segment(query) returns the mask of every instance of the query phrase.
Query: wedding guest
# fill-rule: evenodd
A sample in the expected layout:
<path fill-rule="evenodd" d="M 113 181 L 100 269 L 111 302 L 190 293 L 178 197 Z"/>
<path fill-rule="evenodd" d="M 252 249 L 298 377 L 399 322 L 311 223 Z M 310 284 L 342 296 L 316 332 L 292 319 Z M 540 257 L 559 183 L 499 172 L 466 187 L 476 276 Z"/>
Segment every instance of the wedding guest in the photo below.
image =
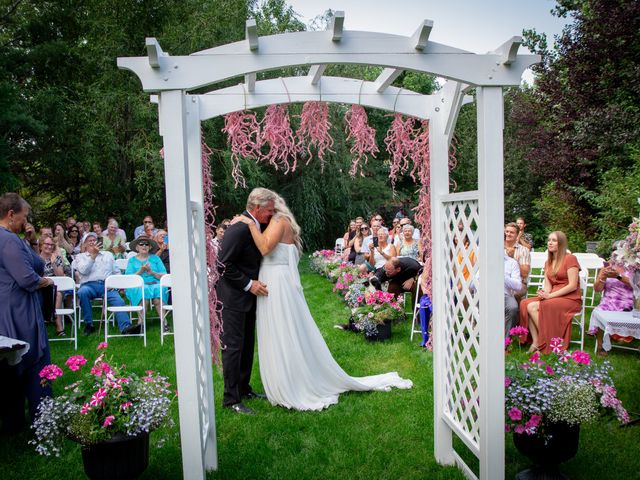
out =
<path fill-rule="evenodd" d="M 156 230 L 155 225 L 152 220 L 151 222 L 148 221 L 144 223 L 144 231 L 142 235 L 145 236 L 149 238 L 153 238 L 157 233 L 157 228 Z"/>
<path fill-rule="evenodd" d="M 106 234 L 103 234 L 102 249 L 111 253 L 112 253 L 115 259 L 124 258 L 125 247 L 124 245 L 125 241 L 117 232 L 119 228 L 117 221 L 114 219 L 109 222 Z"/>
<path fill-rule="evenodd" d="M 213 241 L 215 246 L 219 248 L 222 242 L 227 226 L 223 224 L 221 224 L 216 227 L 216 235 Z"/>
<path fill-rule="evenodd" d="M 368 252 L 370 243 L 372 243 L 374 238 L 377 238 L 377 233 L 381 226 L 381 222 L 376 220 L 372 220 L 370 226 L 369 235 L 364 238 L 361 248 L 363 252 Z"/>
<path fill-rule="evenodd" d="M 410 218 L 406 217 L 405 217 L 401 219 L 400 220 L 399 224 L 403 227 L 405 226 L 403 225 L 411 225 L 412 223 Z M 414 240 L 420 240 L 420 230 L 414 227 L 413 236 Z"/>
<path fill-rule="evenodd" d="M 116 231 L 117 235 L 118 235 L 122 238 L 125 243 L 127 242 L 127 237 L 126 233 L 123 229 L 118 227 Z M 117 219 L 112 216 L 107 218 L 107 226 L 111 221 L 115 221 L 117 225 L 118 224 Z M 104 237 L 104 233 L 103 231 L 103 235 Z"/>
<path fill-rule="evenodd" d="M 36 235 L 34 226 L 30 223 L 26 222 L 24 226 L 24 235 L 23 240 L 27 246 L 33 250 L 37 255 L 39 252 L 39 248 L 38 239 Z"/>
<path fill-rule="evenodd" d="M 79 276 L 80 287 L 77 293 L 79 299 L 82 317 L 85 326 L 83 332 L 85 336 L 92 334 L 96 330 L 93 325 L 91 301 L 96 298 L 102 298 L 105 291 L 105 281 L 108 276 L 120 274 L 120 270 L 116 265 L 112 252 L 101 250 L 97 247 L 97 236 L 95 232 L 89 232 L 84 241 L 86 245 L 85 252 L 78 255 L 73 262 L 73 266 Z M 129 316 L 124 312 L 119 312 L 114 314 L 120 330 L 124 334 L 136 334 L 140 332 L 140 325 L 132 325 Z M 107 298 L 110 306 L 125 306 L 124 301 L 116 290 L 107 290 Z"/>
<path fill-rule="evenodd" d="M 606 311 L 631 311 L 633 308 L 633 294 L 632 281 L 633 273 L 618 264 L 611 264 L 600 269 L 594 285 L 594 291 L 603 293 L 598 306 L 594 308 L 590 319 L 589 332 L 591 334 L 595 333 L 596 337 L 596 351 L 598 355 L 605 357 L 606 353 L 603 349 L 603 333 L 607 322 L 602 317 L 601 312 Z"/>
<path fill-rule="evenodd" d="M 53 286 L 52 280 L 44 277 L 44 261 L 17 236 L 24 232 L 26 219 L 30 211 L 30 205 L 16 193 L 5 193 L 0 198 L 0 335 L 28 343 L 30 347 L 17 364 L 9 365 L 8 360 L 0 360 L 0 383 L 2 390 L 0 397 L 0 419 L 2 423 L 2 430 L 8 433 L 15 433 L 25 428 L 24 407 L 27 400 L 32 423 L 35 418 L 38 406 L 43 396 L 51 396 L 51 388 L 41 386 L 39 374 L 43 367 L 51 363 L 48 340 L 42 313 L 40 289 Z"/>
<path fill-rule="evenodd" d="M 44 277 L 61 276 L 71 276 L 71 269 L 69 264 L 65 262 L 61 255 L 57 251 L 56 246 L 52 238 L 45 236 L 42 242 L 42 248 L 40 255 L 44 263 Z M 56 335 L 60 337 L 65 335 L 62 320 L 62 316 L 56 315 Z M 55 308 L 62 309 L 63 291 L 56 291 Z"/>
<path fill-rule="evenodd" d="M 397 252 L 397 256 L 404 257 L 410 257 L 420 262 L 421 250 L 419 245 L 419 241 L 414 238 L 414 227 L 409 224 L 402 225 L 402 237 L 396 246 Z"/>
<path fill-rule="evenodd" d="M 526 289 L 528 278 L 530 271 L 531 259 L 529 249 L 518 242 L 519 232 L 519 228 L 517 224 L 510 222 L 505 225 L 504 230 L 504 249 L 506 254 L 514 259 L 518 262 L 521 274 L 523 288 L 521 292 L 516 292 L 516 300 L 520 300 L 523 295 L 526 294 Z"/>
<path fill-rule="evenodd" d="M 168 298 L 167 293 L 161 291 L 159 283 L 161 277 L 167 273 L 163 263 L 157 255 L 150 254 L 150 250 L 157 251 L 159 246 L 155 241 L 148 237 L 141 235 L 130 243 L 131 249 L 137 252 L 137 255 L 129 258 L 125 274 L 133 274 L 141 276 L 144 281 L 144 296 L 145 300 L 152 299 L 159 317 L 161 317 L 160 302 L 160 297 L 162 293 L 163 301 L 165 304 Z M 139 289 L 130 289 L 126 291 L 126 295 L 132 305 L 140 305 L 142 301 L 142 295 Z M 168 329 L 168 325 L 165 324 L 161 326 L 166 332 Z"/>
<path fill-rule="evenodd" d="M 74 217 L 72 216 L 68 216 L 65 223 L 65 231 L 69 229 L 72 226 L 76 224 L 76 221 Z"/>
<path fill-rule="evenodd" d="M 544 267 L 545 278 L 542 289 L 538 290 L 537 296 L 524 300 L 520 303 L 520 325 L 527 328 L 530 332 L 531 344 L 529 352 L 540 351 L 544 353 L 550 353 L 550 340 L 555 337 L 562 337 L 564 349 L 568 348 L 571 335 L 571 324 L 573 316 L 581 310 L 581 296 L 579 280 L 579 263 L 574 255 L 567 253 L 567 237 L 562 231 L 555 231 L 548 235 L 547 243 L 548 257 Z"/>
<path fill-rule="evenodd" d="M 350 220 L 349 225 L 347 230 L 343 236 L 343 251 L 342 258 L 346 261 L 350 261 L 351 251 L 350 242 L 356 235 L 356 228 L 357 228 L 355 220 Z M 355 255 L 352 256 L 355 258 Z"/>
<path fill-rule="evenodd" d="M 151 224 L 153 227 L 154 223 L 153 219 L 150 215 L 146 215 L 143 219 L 142 225 L 137 226 L 134 231 L 134 239 L 144 234 L 147 227 L 147 224 Z"/>
<path fill-rule="evenodd" d="M 525 232 L 526 225 L 525 221 L 523 217 L 518 217 L 515 222 L 519 229 L 517 241 L 532 252 L 533 248 L 533 236 L 529 233 Z"/>
<path fill-rule="evenodd" d="M 364 264 L 365 260 L 365 253 L 362 249 L 362 245 L 365 239 L 369 233 L 369 226 L 363 223 L 359 228 L 354 238 L 350 240 L 348 246 L 351 248 L 349 260 L 355 265 L 360 265 Z"/>
<path fill-rule="evenodd" d="M 361 272 L 365 274 L 367 270 L 374 273 L 377 269 L 382 267 L 386 261 L 393 257 L 397 256 L 396 247 L 388 242 L 389 237 L 388 230 L 384 227 L 380 227 L 377 232 L 377 242 L 373 242 L 369 243 L 369 252 L 364 253 L 366 262 L 361 268 Z"/>
<path fill-rule="evenodd" d="M 78 226 L 74 225 L 67 230 L 67 236 L 69 245 L 73 248 L 69 255 L 73 258 L 80 253 L 81 241 L 82 237 L 80 235 L 80 230 Z"/>
<path fill-rule="evenodd" d="M 96 233 L 97 237 L 97 244 L 102 250 L 103 246 L 103 233 L 104 233 L 100 222 L 96 221 L 94 221 L 92 225 L 92 231 Z"/>
<path fill-rule="evenodd" d="M 88 220 L 84 220 L 86 221 L 78 222 L 82 224 L 82 229 L 83 233 L 87 233 L 91 231 L 91 224 Z"/>
<path fill-rule="evenodd" d="M 158 232 L 154 238 L 155 242 L 158 244 L 158 248 L 154 254 L 158 256 L 162 262 L 165 267 L 167 273 L 170 273 L 170 258 L 169 247 L 168 240 L 169 242 L 168 234 L 166 230 L 158 230 Z"/>
<path fill-rule="evenodd" d="M 504 314 L 505 318 L 504 322 L 505 334 L 505 339 L 508 335 L 509 330 L 518 324 L 518 317 L 519 307 L 515 295 L 522 291 L 522 280 L 519 266 L 516 260 L 504 253 Z"/>
<path fill-rule="evenodd" d="M 422 266 L 414 259 L 407 257 L 393 257 L 385 262 L 382 268 L 377 269 L 373 277 L 370 277 L 369 282 L 378 290 L 382 290 L 382 284 L 389 281 L 387 291 L 398 295 L 407 292 L 414 292 L 417 285 L 416 277 L 420 273 Z"/>

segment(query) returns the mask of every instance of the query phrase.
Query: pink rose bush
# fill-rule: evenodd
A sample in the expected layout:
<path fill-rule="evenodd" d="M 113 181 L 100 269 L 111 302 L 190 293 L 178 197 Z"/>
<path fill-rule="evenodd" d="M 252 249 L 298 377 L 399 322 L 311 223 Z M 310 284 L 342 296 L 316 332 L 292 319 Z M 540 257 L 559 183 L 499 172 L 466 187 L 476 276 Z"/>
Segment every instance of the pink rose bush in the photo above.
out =
<path fill-rule="evenodd" d="M 31 442 L 39 454 L 59 456 L 66 437 L 86 445 L 106 440 L 117 434 L 133 436 L 153 431 L 166 422 L 174 395 L 166 378 L 150 370 L 143 377 L 129 371 L 106 357 L 106 345 L 100 344 L 97 349 L 102 351 L 90 367 L 82 355 L 70 356 L 65 363 L 68 372 L 56 365 L 48 365 L 39 373 L 43 383 L 53 382 L 62 377 L 69 377 L 70 383 L 63 388 L 63 395 L 43 399 L 39 407 L 37 416 L 32 427 L 35 437 Z"/>
<path fill-rule="evenodd" d="M 544 434 L 546 425 L 553 423 L 565 423 L 569 425 L 577 425 L 594 420 L 602 413 L 613 413 L 621 423 L 627 423 L 630 417 L 616 396 L 616 391 L 610 375 L 611 367 L 607 361 L 597 363 L 593 361 L 588 353 L 583 351 L 570 352 L 563 350 L 562 339 L 557 337 L 550 340 L 550 344 L 554 346 L 554 352 L 544 356 L 537 352 L 529 356 L 526 362 L 516 358 L 507 361 L 505 369 L 505 431 L 531 435 L 539 433 Z M 522 332 L 511 332 L 515 335 L 526 334 Z"/>

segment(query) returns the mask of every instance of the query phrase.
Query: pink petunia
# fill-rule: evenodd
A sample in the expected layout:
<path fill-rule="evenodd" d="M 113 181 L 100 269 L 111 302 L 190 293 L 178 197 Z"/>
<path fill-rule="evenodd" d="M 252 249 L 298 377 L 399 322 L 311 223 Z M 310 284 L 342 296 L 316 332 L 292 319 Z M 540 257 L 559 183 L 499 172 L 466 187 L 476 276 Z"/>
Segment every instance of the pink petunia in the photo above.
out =
<path fill-rule="evenodd" d="M 112 424 L 115 419 L 115 417 L 114 415 L 110 415 L 106 417 L 104 422 L 102 428 L 105 428 Z"/>
<path fill-rule="evenodd" d="M 546 365 L 545 368 L 546 373 L 551 376 L 552 374 L 553 376 L 554 372 L 552 368 L 548 365 Z"/>
<path fill-rule="evenodd" d="M 83 416 L 84 415 L 88 414 L 91 409 L 91 405 L 88 403 L 84 403 L 86 404 L 83 404 L 80 410 L 80 412 Z"/>
<path fill-rule="evenodd" d="M 45 378 L 52 381 L 59 377 L 63 375 L 63 372 L 61 368 L 54 364 L 49 364 L 42 369 L 39 374 L 40 378 Z"/>
<path fill-rule="evenodd" d="M 540 358 L 540 354 L 539 351 L 535 351 L 529 358 L 529 362 L 533 363 L 537 363 Z"/>
<path fill-rule="evenodd" d="M 132 402 L 128 401 L 126 402 L 125 402 L 120 405 L 120 409 L 124 410 L 131 406 L 132 406 Z"/>
<path fill-rule="evenodd" d="M 515 335 L 520 336 L 524 336 L 528 335 L 529 331 L 526 327 L 519 326 L 515 326 L 517 327 L 514 327 L 509 330 L 509 334 L 510 336 Z"/>
<path fill-rule="evenodd" d="M 514 429 L 515 433 L 521 434 L 524 433 L 525 429 L 525 426 L 523 425 L 517 425 Z"/>
<path fill-rule="evenodd" d="M 97 350 L 106 349 L 108 346 L 107 342 L 100 342 L 97 347 Z"/>
<path fill-rule="evenodd" d="M 562 337 L 552 337 L 550 341 L 549 345 L 553 353 L 559 353 L 564 349 L 563 345 L 563 341 Z"/>
<path fill-rule="evenodd" d="M 504 383 L 504 387 L 506 388 L 510 386 L 512 382 L 510 378 L 507 376 L 505 376 Z"/>
<path fill-rule="evenodd" d="M 522 412 L 516 407 L 512 407 L 508 412 L 509 418 L 513 421 L 517 421 L 522 419 Z"/>
<path fill-rule="evenodd" d="M 509 337 L 505 338 L 504 342 L 504 346 L 507 347 L 512 343 L 511 339 L 512 338 Z"/>

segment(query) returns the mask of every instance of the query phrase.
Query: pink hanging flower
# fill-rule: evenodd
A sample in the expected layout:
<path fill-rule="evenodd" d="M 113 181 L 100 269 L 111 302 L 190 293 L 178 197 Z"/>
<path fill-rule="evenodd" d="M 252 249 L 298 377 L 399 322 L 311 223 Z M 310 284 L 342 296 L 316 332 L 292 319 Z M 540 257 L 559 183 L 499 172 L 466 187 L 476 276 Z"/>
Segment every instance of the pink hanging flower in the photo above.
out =
<path fill-rule="evenodd" d="M 414 129 L 414 120 L 411 116 L 404 119 L 402 115 L 395 113 L 394 119 L 385 139 L 386 150 L 390 156 L 390 177 L 392 185 L 394 188 L 398 174 L 405 173 L 409 167 L 409 158 L 415 147 L 415 141 L 413 137 L 416 133 Z"/>
<path fill-rule="evenodd" d="M 244 188 L 246 184 L 244 177 L 240 168 L 240 158 L 248 158 L 259 159 L 261 155 L 260 151 L 262 144 L 260 138 L 260 126 L 256 118 L 255 112 L 235 112 L 225 115 L 225 125 L 222 131 L 227 134 L 227 142 L 231 147 L 232 173 L 236 188 L 239 184 Z"/>
<path fill-rule="evenodd" d="M 297 149 L 290 123 L 287 107 L 282 105 L 270 105 L 266 111 L 262 122 L 262 130 L 260 134 L 260 145 L 268 144 L 269 148 L 269 152 L 265 155 L 261 155 L 260 159 L 268 161 L 277 171 L 281 166 L 287 174 L 292 168 L 289 163 L 290 158 L 294 159 L 293 169 L 297 165 L 296 161 Z"/>
<path fill-rule="evenodd" d="M 114 415 L 110 415 L 106 417 L 104 422 L 102 428 L 105 428 L 112 424 L 115 419 L 115 417 Z"/>
<path fill-rule="evenodd" d="M 360 169 L 360 175 L 363 176 L 362 167 L 358 165 L 362 159 L 366 165 L 369 154 L 374 158 L 379 151 L 375 138 L 376 130 L 368 125 L 368 117 L 365 109 L 360 105 L 353 105 L 345 114 L 345 120 L 347 136 L 347 141 L 352 140 L 353 144 L 349 151 L 353 154 L 353 160 L 349 173 L 353 178 Z"/>
<path fill-rule="evenodd" d="M 310 101 L 303 104 L 302 112 L 300 116 L 300 125 L 296 133 L 297 145 L 297 150 L 301 153 L 306 150 L 308 156 L 307 165 L 311 160 L 313 156 L 311 149 L 312 145 L 315 149 L 318 158 L 321 162 L 321 170 L 324 170 L 324 156 L 327 151 L 335 153 L 331 148 L 334 143 L 334 141 L 330 134 L 330 129 L 332 125 L 328 119 L 329 108 L 327 102 L 320 102 Z M 295 171 L 297 163 L 294 157 L 294 163 L 290 171 Z M 288 169 L 284 171 L 288 174 Z"/>
<path fill-rule="evenodd" d="M 87 361 L 85 357 L 81 355 L 75 355 L 77 356 L 72 356 L 67 359 L 66 364 L 71 371 L 75 371 L 79 370 L 81 366 L 87 363 Z"/>
<path fill-rule="evenodd" d="M 63 375 L 63 372 L 61 368 L 54 364 L 51 364 L 44 367 L 39 373 L 39 377 L 48 380 L 52 381 Z"/>

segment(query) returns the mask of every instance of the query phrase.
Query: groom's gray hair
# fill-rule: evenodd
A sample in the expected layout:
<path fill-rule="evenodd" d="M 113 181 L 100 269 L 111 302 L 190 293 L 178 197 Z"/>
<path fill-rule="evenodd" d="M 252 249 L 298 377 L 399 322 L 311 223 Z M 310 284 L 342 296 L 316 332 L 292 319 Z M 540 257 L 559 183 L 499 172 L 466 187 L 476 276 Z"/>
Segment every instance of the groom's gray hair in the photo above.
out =
<path fill-rule="evenodd" d="M 246 206 L 246 210 L 249 211 L 253 210 L 257 206 L 265 207 L 271 201 L 275 202 L 278 197 L 278 194 L 266 188 L 259 187 L 252 190 L 248 197 Z"/>

